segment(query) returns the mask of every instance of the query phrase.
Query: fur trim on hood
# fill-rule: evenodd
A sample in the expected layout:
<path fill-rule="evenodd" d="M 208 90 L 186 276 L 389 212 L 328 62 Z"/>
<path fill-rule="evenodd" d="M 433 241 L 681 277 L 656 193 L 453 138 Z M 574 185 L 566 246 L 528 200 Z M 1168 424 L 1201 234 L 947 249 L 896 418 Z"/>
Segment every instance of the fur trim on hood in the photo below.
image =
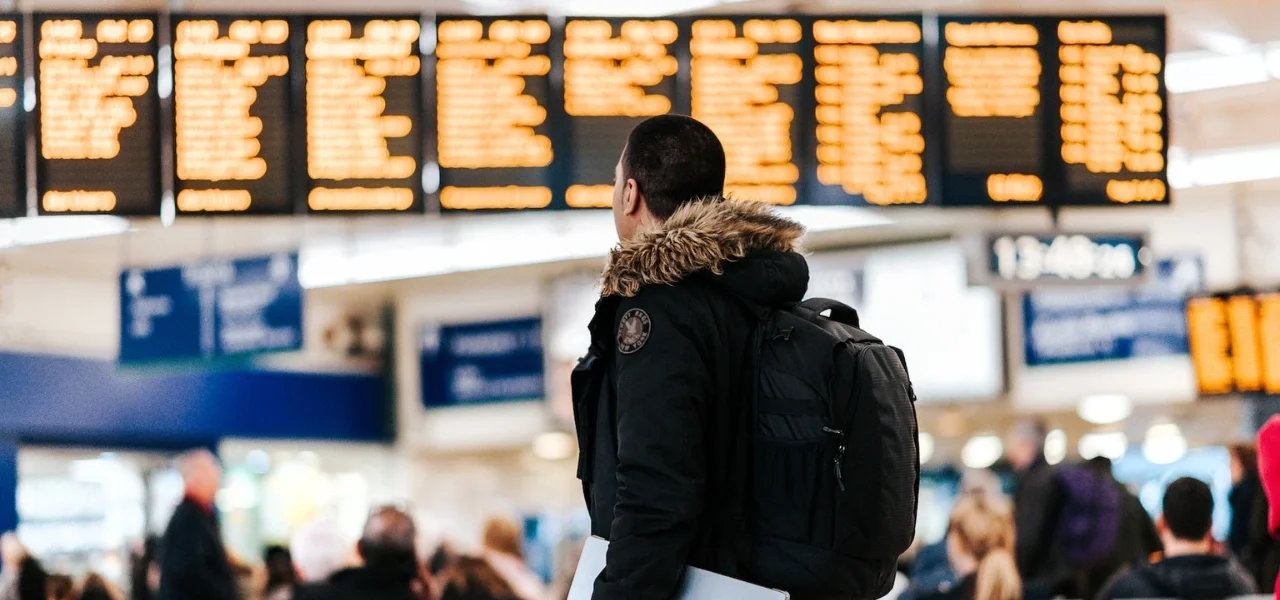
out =
<path fill-rule="evenodd" d="M 797 251 L 804 228 L 799 224 L 776 214 L 768 204 L 734 201 L 721 196 L 705 198 L 682 206 L 665 222 L 639 231 L 634 238 L 621 244 L 612 251 L 602 279 L 602 296 L 635 296 L 643 285 L 668 285 L 676 283 L 697 272 L 707 270 L 720 275 L 723 263 L 740 260 L 753 250 Z"/>

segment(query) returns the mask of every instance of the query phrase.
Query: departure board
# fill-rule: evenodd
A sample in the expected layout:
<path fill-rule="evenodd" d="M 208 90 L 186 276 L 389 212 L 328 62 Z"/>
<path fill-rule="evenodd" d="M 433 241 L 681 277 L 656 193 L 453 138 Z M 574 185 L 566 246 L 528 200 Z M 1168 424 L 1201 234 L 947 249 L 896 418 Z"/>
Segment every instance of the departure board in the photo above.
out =
<path fill-rule="evenodd" d="M 435 56 L 436 140 L 440 177 L 439 201 L 443 210 L 514 209 L 547 208 L 552 202 L 551 165 L 554 157 L 547 111 L 552 102 L 550 44 L 551 28 L 546 19 L 485 17 L 443 18 L 437 21 Z"/>
<path fill-rule="evenodd" d="M 808 174 L 816 179 L 807 186 L 807 204 L 847 204 L 854 201 L 879 206 L 923 204 L 929 199 L 925 176 L 924 88 L 922 76 L 923 32 L 920 16 L 857 19 L 833 17 L 812 21 L 815 98 L 813 137 L 808 142 L 814 166 Z"/>
<path fill-rule="evenodd" d="M 422 27 L 417 16 L 398 17 L 325 17 L 309 21 L 306 31 L 306 109 L 307 169 L 310 181 L 308 205 L 312 212 L 388 212 L 422 210 L 421 185 L 422 142 L 420 122 L 422 74 L 419 47 Z"/>
<path fill-rule="evenodd" d="M 564 28 L 563 65 L 564 112 L 569 130 L 569 183 L 566 193 L 566 204 L 572 208 L 611 207 L 614 168 L 631 130 L 645 118 L 671 112 L 677 92 L 678 61 L 673 46 L 679 38 L 679 26 L 671 20 L 608 19 L 569 19 Z"/>
<path fill-rule="evenodd" d="M 1165 126 L 1167 118 L 1166 95 L 1163 80 L 1163 62 L 1166 51 L 1164 17 L 1119 17 L 1077 18 L 1056 21 L 1060 110 L 1049 111 L 1051 125 L 1056 130 L 1064 174 L 1057 205 L 1096 205 L 1165 202 L 1169 200 L 1166 179 L 1167 137 Z"/>
<path fill-rule="evenodd" d="M 1269 394 L 1275 395 L 1280 394 L 1280 293 L 1261 294 L 1257 297 L 1259 312 L 1258 320 L 1261 351 L 1261 360 L 1263 367 L 1263 389 Z"/>
<path fill-rule="evenodd" d="M 184 16 L 173 20 L 172 39 L 174 80 L 175 188 L 177 210 L 181 213 L 289 214 L 293 212 L 290 151 L 290 52 L 291 22 L 283 17 L 217 16 Z"/>
<path fill-rule="evenodd" d="M 22 34 L 23 24 L 22 15 L 0 13 L 0 218 L 16 217 L 26 213 L 26 140 L 24 123 L 26 118 L 24 106 L 23 47 Z"/>
<path fill-rule="evenodd" d="M 1053 42 L 1042 34 L 1037 18 L 964 17 L 939 19 L 938 49 L 941 66 L 934 84 L 941 97 L 940 132 L 942 204 L 956 206 L 1014 205 L 1022 203 L 1039 203 L 1044 199 L 1046 162 L 1046 100 L 1051 80 L 1041 58 Z"/>
<path fill-rule="evenodd" d="M 1191 354 L 1201 393 L 1209 396 L 1234 392 L 1253 392 L 1280 393 L 1280 293 L 1240 294 L 1222 297 L 1195 298 L 1188 301 L 1187 314 Z"/>
<path fill-rule="evenodd" d="M 37 190 L 41 214 L 104 213 L 127 216 L 155 216 L 160 211 L 159 100 L 156 87 L 157 17 L 153 14 L 73 15 L 37 13 L 34 18 L 37 53 L 35 59 L 37 90 Z"/>
<path fill-rule="evenodd" d="M 795 152 L 804 145 L 795 107 L 804 104 L 801 84 L 805 69 L 801 42 L 805 36 L 801 21 L 788 18 L 738 18 L 693 19 L 690 23 L 690 91 L 691 115 L 711 128 L 723 143 L 726 154 L 726 193 L 737 199 L 783 205 L 795 204 L 798 196 L 797 184 L 800 178 Z"/>

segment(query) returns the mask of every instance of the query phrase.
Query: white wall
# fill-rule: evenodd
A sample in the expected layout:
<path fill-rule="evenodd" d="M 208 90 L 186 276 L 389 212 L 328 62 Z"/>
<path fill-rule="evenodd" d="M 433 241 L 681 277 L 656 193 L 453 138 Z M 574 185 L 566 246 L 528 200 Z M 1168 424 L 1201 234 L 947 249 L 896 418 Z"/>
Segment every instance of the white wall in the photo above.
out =
<path fill-rule="evenodd" d="M 118 283 L 115 278 L 81 278 L 25 272 L 0 273 L 0 349 L 101 358 L 114 357 L 118 346 L 120 320 Z"/>

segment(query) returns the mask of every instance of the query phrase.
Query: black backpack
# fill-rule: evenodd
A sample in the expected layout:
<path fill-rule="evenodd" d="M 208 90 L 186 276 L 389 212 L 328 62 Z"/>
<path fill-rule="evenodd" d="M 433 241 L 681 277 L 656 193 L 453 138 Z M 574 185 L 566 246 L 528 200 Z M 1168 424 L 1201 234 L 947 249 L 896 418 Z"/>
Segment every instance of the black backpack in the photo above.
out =
<path fill-rule="evenodd" d="M 856 310 L 833 300 L 813 299 L 787 309 L 774 310 L 760 323 L 755 361 L 758 374 L 751 445 L 749 529 L 753 580 L 804 598 L 879 598 L 892 590 L 898 558 L 914 540 L 920 471 L 915 397 L 902 352 L 860 329 Z"/>

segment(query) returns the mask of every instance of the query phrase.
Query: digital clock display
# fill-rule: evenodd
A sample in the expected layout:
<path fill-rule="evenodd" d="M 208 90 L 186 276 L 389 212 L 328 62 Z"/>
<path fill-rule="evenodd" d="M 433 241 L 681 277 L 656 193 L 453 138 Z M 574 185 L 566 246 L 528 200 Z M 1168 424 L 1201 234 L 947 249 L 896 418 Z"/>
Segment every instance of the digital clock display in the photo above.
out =
<path fill-rule="evenodd" d="M 1066 282 L 1134 281 L 1142 277 L 1150 260 L 1150 251 L 1146 248 L 1145 237 L 1140 235 L 1063 233 L 1050 235 L 1040 234 L 1008 234 L 990 237 L 988 241 L 989 270 L 988 277 L 996 284 L 1024 284 Z"/>

